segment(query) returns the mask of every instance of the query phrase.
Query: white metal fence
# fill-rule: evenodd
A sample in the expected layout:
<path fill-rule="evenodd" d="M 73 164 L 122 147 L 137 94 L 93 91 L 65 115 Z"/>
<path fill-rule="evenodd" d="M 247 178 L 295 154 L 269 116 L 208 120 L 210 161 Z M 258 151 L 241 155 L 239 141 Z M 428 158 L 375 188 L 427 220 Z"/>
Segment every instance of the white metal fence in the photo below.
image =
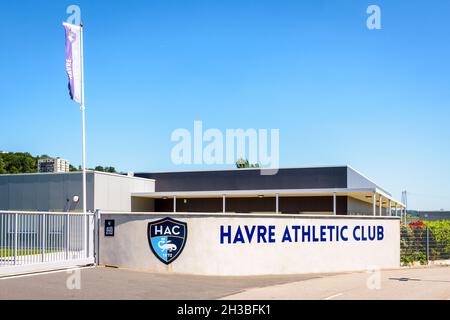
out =
<path fill-rule="evenodd" d="M 92 264 L 94 263 L 94 227 L 95 219 L 94 214 L 72 213 L 30 212 L 20 212 L 0 211 L 0 275 L 37 271 Z"/>

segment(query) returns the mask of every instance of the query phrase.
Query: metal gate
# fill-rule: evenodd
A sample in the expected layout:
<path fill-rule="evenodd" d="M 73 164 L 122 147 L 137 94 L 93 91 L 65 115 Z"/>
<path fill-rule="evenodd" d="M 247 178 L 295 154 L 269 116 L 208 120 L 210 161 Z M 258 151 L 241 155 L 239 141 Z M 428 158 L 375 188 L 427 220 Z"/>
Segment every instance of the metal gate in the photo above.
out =
<path fill-rule="evenodd" d="M 94 264 L 94 234 L 95 216 L 92 212 L 87 214 L 79 213 L 30 212 L 22 212 L 0 211 L 0 276 L 59 269 Z"/>

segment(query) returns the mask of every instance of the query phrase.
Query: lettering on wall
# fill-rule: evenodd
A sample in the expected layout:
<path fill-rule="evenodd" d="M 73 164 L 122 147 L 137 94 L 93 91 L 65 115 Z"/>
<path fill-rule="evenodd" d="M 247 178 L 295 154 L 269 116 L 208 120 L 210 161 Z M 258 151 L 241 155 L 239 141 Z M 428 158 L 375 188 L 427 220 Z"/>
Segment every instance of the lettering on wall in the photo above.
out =
<path fill-rule="evenodd" d="M 381 241 L 385 238 L 384 227 L 380 225 L 357 225 L 353 227 L 333 225 L 323 225 L 319 226 L 313 225 L 298 225 L 286 226 L 280 230 L 273 225 L 241 225 L 237 226 L 223 225 L 220 228 L 220 244 L 232 244 L 291 243 L 304 243 L 321 242 L 325 243 L 354 241 L 359 242 L 372 242 Z"/>

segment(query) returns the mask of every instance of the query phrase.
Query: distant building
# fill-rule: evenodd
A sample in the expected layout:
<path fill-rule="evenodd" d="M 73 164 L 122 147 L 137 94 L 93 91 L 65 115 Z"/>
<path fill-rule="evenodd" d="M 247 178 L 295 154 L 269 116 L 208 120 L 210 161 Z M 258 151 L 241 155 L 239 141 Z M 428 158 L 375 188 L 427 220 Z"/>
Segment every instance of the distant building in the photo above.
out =
<path fill-rule="evenodd" d="M 45 159 L 39 159 L 38 162 L 38 173 L 63 173 L 71 171 L 69 170 L 70 165 L 69 161 L 59 158 L 47 158 Z"/>
<path fill-rule="evenodd" d="M 408 215 L 415 218 L 420 221 L 425 221 L 423 220 L 430 221 L 435 221 L 450 220 L 450 211 L 446 211 L 440 210 L 442 211 L 408 211 Z"/>

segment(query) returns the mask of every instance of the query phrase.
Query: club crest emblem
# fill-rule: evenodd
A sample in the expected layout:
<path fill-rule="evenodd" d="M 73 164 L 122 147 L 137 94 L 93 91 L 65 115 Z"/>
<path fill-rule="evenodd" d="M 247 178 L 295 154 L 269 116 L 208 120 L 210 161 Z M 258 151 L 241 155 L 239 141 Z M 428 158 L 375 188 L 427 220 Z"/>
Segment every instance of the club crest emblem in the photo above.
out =
<path fill-rule="evenodd" d="M 177 259 L 183 250 L 187 239 L 187 223 L 182 222 L 169 218 L 165 218 L 160 220 L 149 223 L 147 232 L 149 244 L 152 252 L 160 261 L 167 265 L 168 265 Z"/>

